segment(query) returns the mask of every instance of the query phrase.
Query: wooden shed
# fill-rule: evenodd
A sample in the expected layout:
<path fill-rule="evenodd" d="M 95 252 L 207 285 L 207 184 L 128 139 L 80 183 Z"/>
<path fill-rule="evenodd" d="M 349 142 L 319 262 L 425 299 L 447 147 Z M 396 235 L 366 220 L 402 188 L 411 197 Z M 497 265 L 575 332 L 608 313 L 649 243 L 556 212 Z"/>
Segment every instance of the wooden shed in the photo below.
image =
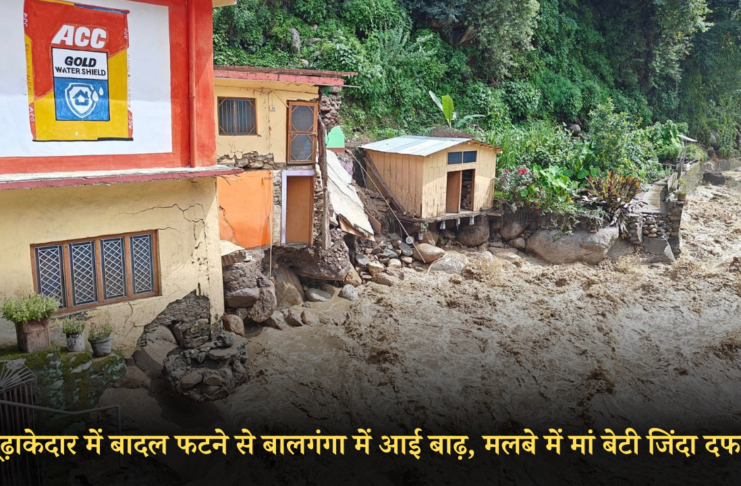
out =
<path fill-rule="evenodd" d="M 379 186 L 384 187 L 403 208 L 406 214 L 415 218 L 430 220 L 454 219 L 463 216 L 473 216 L 484 213 L 492 208 L 497 156 L 501 148 L 472 139 L 411 136 L 402 136 L 361 146 L 365 151 L 371 175 L 375 173 L 381 180 Z"/>

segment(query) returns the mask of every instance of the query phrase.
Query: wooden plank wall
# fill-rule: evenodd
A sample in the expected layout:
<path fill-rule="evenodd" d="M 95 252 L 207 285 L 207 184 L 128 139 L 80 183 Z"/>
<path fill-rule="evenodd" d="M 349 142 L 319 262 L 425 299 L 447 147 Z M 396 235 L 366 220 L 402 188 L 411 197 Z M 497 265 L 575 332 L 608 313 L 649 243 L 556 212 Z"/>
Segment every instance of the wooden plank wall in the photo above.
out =
<path fill-rule="evenodd" d="M 478 211 L 492 206 L 494 187 L 494 180 L 496 172 L 496 151 L 490 148 L 467 142 L 442 152 L 437 153 L 425 158 L 423 177 L 423 192 L 421 218 L 431 218 L 441 216 L 446 213 L 447 172 L 454 171 L 476 169 L 474 211 Z M 449 165 L 447 163 L 449 152 L 467 151 L 478 150 L 477 163 Z"/>
<path fill-rule="evenodd" d="M 368 150 L 367 152 L 384 181 L 407 211 L 413 212 L 419 216 L 422 212 L 423 168 L 425 158 L 398 154 L 390 154 Z"/>

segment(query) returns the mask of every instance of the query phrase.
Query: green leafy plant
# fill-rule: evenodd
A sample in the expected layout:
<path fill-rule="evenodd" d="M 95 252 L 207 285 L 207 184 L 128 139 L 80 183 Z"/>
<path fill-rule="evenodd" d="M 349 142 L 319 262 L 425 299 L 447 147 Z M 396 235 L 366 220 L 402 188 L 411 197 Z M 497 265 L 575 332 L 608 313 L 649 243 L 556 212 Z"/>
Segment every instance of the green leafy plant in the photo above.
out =
<path fill-rule="evenodd" d="M 49 318 L 55 314 L 58 310 L 60 305 L 59 301 L 51 297 L 42 296 L 37 294 L 33 294 L 28 296 L 17 299 L 6 301 L 2 309 L 4 318 L 16 324 L 24 324 L 33 321 L 41 321 Z"/>
<path fill-rule="evenodd" d="M 78 334 L 82 334 L 84 331 L 86 323 L 83 321 L 78 320 L 69 318 L 64 318 L 62 325 L 62 332 L 66 335 Z"/>
<path fill-rule="evenodd" d="M 108 322 L 101 324 L 93 323 L 90 328 L 88 338 L 91 341 L 96 341 L 105 338 L 109 336 L 113 333 L 113 326 Z"/>
<path fill-rule="evenodd" d="M 602 208 L 611 218 L 610 225 L 617 226 L 623 235 L 627 233 L 627 216 L 645 203 L 635 200 L 636 196 L 641 192 L 641 181 L 638 177 L 621 175 L 610 171 L 599 178 L 588 178 L 586 187 L 581 189 L 581 194 L 577 199 L 583 206 L 594 208 Z"/>
<path fill-rule="evenodd" d="M 437 97 L 434 92 L 430 91 L 429 93 L 432 99 L 441 111 L 448 125 L 448 126 L 452 128 L 452 122 L 455 118 L 454 104 L 453 100 L 449 95 L 445 95 L 441 98 Z"/>

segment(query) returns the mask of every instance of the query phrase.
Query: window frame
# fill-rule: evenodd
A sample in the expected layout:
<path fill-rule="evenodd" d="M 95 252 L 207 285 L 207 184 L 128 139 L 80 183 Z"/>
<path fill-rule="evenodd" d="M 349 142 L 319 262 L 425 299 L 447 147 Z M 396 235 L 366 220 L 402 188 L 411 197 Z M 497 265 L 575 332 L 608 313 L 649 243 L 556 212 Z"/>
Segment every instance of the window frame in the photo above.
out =
<path fill-rule="evenodd" d="M 457 150 L 455 151 L 451 151 L 447 153 L 447 164 L 445 165 L 452 166 L 474 164 L 478 163 L 478 150 Z M 467 162 L 465 159 L 466 154 L 470 153 L 474 153 L 476 160 Z M 460 154 L 460 162 L 450 162 L 451 155 L 455 155 L 456 154 Z"/>
<path fill-rule="evenodd" d="M 38 273 L 35 251 L 39 248 L 58 245 L 62 247 L 62 267 L 63 289 L 66 303 L 66 307 L 60 307 L 56 315 L 67 314 L 102 306 L 154 297 L 161 295 L 161 281 L 158 231 L 149 230 L 129 233 L 125 233 L 43 243 L 31 245 L 31 258 L 34 292 L 40 292 Z M 96 302 L 75 306 L 72 285 L 72 264 L 70 256 L 69 244 L 94 242 L 95 258 Z M 116 238 L 123 238 L 124 263 L 126 275 L 126 296 L 105 300 L 105 291 L 103 275 L 101 240 L 106 240 Z M 130 237 L 151 235 L 152 255 L 153 291 L 141 294 L 134 294 L 133 289 L 133 270 Z"/>
<path fill-rule="evenodd" d="M 219 96 L 217 99 L 216 109 L 217 117 L 217 128 L 218 136 L 232 136 L 236 137 L 251 136 L 258 136 L 259 131 L 258 128 L 257 105 L 256 98 L 228 96 Z M 222 133 L 223 128 L 222 127 L 220 107 L 224 101 L 231 101 L 229 100 L 246 101 L 250 103 L 253 109 L 254 115 L 254 125 L 253 130 L 249 133 L 225 133 L 227 132 Z"/>
<path fill-rule="evenodd" d="M 289 165 L 314 165 L 316 162 L 318 138 L 319 103 L 315 101 L 288 101 L 287 131 L 287 142 L 286 163 Z M 308 106 L 314 108 L 314 118 L 312 132 L 308 132 L 294 131 L 292 128 L 293 108 L 297 106 Z M 291 144 L 293 135 L 307 135 L 313 137 L 312 148 L 312 152 L 310 160 L 292 161 Z"/>

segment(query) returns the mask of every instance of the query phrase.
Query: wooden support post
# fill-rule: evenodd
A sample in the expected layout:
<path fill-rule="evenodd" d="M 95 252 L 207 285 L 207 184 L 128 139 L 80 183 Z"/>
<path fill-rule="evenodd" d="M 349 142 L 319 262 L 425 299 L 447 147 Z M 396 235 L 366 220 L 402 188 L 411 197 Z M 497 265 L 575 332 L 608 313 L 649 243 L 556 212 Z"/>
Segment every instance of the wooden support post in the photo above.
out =
<path fill-rule="evenodd" d="M 326 141 L 326 127 L 318 112 L 319 128 L 318 132 L 319 144 L 319 161 L 323 190 L 324 188 L 323 199 L 322 227 L 321 231 L 322 233 L 321 244 L 324 249 L 328 249 L 331 245 L 331 241 L 329 223 L 329 208 L 330 204 L 328 182 L 328 173 Z M 321 106 L 321 98 L 323 95 L 320 90 L 320 101 L 319 106 Z"/>

